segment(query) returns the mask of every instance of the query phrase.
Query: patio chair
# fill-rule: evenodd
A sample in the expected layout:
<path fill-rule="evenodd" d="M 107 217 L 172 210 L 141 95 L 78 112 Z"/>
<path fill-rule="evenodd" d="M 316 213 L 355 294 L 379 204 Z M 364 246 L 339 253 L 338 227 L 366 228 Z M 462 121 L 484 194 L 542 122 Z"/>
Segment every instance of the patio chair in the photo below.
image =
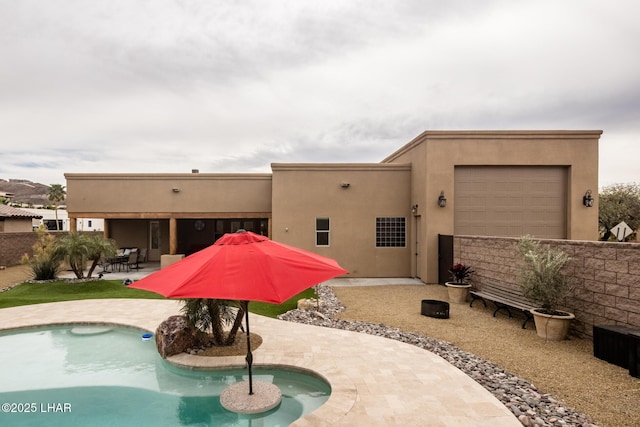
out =
<path fill-rule="evenodd" d="M 139 249 L 138 257 L 137 261 L 138 263 L 137 265 L 140 269 L 139 264 L 147 262 L 147 249 L 145 248 L 141 248 L 143 249 Z"/>
<path fill-rule="evenodd" d="M 139 255 L 137 251 L 131 251 L 129 254 L 128 258 L 126 263 L 124 263 L 123 267 L 125 267 L 127 271 L 129 271 L 133 268 L 138 269 L 138 255 Z"/>
<path fill-rule="evenodd" d="M 111 265 L 112 267 L 112 265 L 111 261 L 107 258 L 103 256 L 102 256 L 99 261 L 97 265 L 102 268 L 102 271 L 99 273 L 106 273 L 110 272 L 108 270 Z"/>

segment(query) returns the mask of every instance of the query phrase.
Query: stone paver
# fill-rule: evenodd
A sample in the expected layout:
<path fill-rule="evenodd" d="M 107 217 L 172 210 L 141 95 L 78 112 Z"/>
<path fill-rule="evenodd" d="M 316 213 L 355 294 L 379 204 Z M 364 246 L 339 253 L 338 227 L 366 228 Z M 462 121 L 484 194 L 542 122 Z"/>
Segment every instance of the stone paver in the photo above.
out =
<path fill-rule="evenodd" d="M 254 353 L 255 366 L 287 366 L 315 372 L 331 383 L 332 393 L 326 404 L 291 425 L 297 426 L 370 426 L 374 425 L 431 426 L 481 426 L 504 427 L 521 425 L 508 409 L 486 390 L 462 372 L 435 354 L 398 341 L 352 332 L 293 323 L 252 315 L 251 320 L 252 332 L 262 335 L 263 343 Z M 0 309 L 0 330 L 53 324 L 82 323 L 105 323 L 136 327 L 153 332 L 161 321 L 172 315 L 178 314 L 180 304 L 176 301 L 152 300 L 111 299 L 74 301 Z M 193 367 L 244 367 L 244 356 L 215 358 L 182 354 L 171 358 L 172 363 Z"/>

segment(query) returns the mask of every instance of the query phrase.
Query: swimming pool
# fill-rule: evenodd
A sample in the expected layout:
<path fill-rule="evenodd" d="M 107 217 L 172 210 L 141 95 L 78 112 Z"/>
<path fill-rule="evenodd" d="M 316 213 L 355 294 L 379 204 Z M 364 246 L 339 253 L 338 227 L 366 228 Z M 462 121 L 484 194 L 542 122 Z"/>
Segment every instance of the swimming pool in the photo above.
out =
<path fill-rule="evenodd" d="M 296 419 L 312 411 L 327 401 L 331 392 L 330 386 L 318 377 L 297 371 L 254 368 L 253 375 L 255 381 L 271 382 L 281 389 L 283 396 L 281 406 L 264 414 L 245 415 L 229 412 L 220 406 L 219 395 L 228 385 L 247 379 L 246 370 L 189 370 L 175 367 L 158 356 L 154 340 L 146 341 L 141 338 L 143 331 L 121 327 L 83 326 L 66 326 L 32 329 L 0 333 L 0 425 L 49 426 L 87 425 L 96 426 L 243 426 L 247 425 L 286 426 Z"/>

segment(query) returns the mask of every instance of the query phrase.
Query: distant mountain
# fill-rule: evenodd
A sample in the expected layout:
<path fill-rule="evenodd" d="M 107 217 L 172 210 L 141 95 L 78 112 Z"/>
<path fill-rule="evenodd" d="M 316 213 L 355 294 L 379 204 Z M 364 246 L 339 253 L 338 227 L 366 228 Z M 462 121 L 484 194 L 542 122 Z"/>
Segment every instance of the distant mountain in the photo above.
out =
<path fill-rule="evenodd" d="M 0 179 L 0 193 L 12 193 L 11 202 L 16 203 L 36 206 L 41 205 L 49 205 L 53 203 L 48 198 L 50 186 L 44 184 L 36 183 L 27 180 L 13 179 L 6 180 Z"/>

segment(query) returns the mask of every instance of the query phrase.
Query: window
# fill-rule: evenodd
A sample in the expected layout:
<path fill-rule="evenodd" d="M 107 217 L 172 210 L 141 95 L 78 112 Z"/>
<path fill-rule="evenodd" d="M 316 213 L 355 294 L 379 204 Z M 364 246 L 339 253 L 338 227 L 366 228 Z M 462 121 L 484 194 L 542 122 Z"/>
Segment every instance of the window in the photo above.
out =
<path fill-rule="evenodd" d="M 45 227 L 48 231 L 62 231 L 63 229 L 63 220 L 57 220 L 57 226 L 56 224 L 56 220 L 54 219 L 46 219 L 48 220 L 43 220 Z"/>
<path fill-rule="evenodd" d="M 316 246 L 329 246 L 329 242 L 330 222 L 329 218 L 316 218 Z"/>
<path fill-rule="evenodd" d="M 149 235 L 150 239 L 150 248 L 151 250 L 155 250 L 160 248 L 160 234 L 159 221 L 151 221 L 150 224 L 150 231 Z"/>
<path fill-rule="evenodd" d="M 376 247 L 406 247 L 406 219 L 403 217 L 383 217 L 381 218 L 376 218 Z"/>

